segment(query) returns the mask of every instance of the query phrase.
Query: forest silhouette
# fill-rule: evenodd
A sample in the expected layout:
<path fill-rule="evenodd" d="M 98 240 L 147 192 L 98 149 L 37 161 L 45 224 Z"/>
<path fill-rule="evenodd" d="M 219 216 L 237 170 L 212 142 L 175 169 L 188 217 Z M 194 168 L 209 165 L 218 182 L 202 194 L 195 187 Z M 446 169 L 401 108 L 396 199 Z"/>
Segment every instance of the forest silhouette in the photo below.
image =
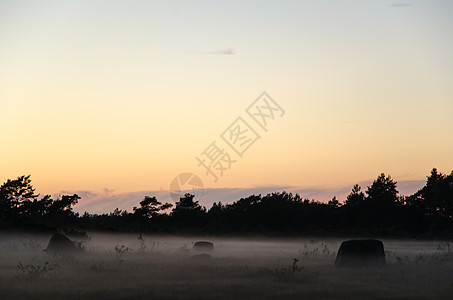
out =
<path fill-rule="evenodd" d="M 78 232 L 93 231 L 126 232 L 143 232 L 163 234 L 249 235 L 282 236 L 311 235 L 335 236 L 350 235 L 370 235 L 400 237 L 453 237 L 453 171 L 448 175 L 440 173 L 434 167 L 427 179 L 425 186 L 410 196 L 399 195 L 397 184 L 390 175 L 380 174 L 364 192 L 355 184 L 343 204 L 334 197 L 326 203 L 303 198 L 299 195 L 285 192 L 276 192 L 265 195 L 251 195 L 228 204 L 217 202 L 209 209 L 200 205 L 191 194 L 185 194 L 175 205 L 159 202 L 155 196 L 147 196 L 130 212 L 118 209 L 106 214 L 75 213 L 73 208 L 81 198 L 76 194 L 62 196 L 56 199 L 49 195 L 41 197 L 36 194 L 31 182 L 30 175 L 7 180 L 0 186 L 0 230 L 5 231 L 21 230 Z"/>

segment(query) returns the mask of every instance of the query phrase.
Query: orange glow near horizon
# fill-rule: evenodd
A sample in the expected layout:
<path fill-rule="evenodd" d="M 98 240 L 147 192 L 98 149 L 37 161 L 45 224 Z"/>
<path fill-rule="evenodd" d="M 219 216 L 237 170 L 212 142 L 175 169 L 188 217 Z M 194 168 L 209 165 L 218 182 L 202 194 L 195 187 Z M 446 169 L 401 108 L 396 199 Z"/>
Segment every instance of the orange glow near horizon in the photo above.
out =
<path fill-rule="evenodd" d="M 42 6 L 0 5 L 0 38 L 4 44 L 0 53 L 0 79 L 1 129 L 0 181 L 31 173 L 34 186 L 40 194 L 54 194 L 63 191 L 101 191 L 106 188 L 116 193 L 166 189 L 175 176 L 186 171 L 198 174 L 207 188 L 267 186 L 333 187 L 350 185 L 375 178 L 383 172 L 398 180 L 424 180 L 434 166 L 446 174 L 453 170 L 453 117 L 453 59 L 452 18 L 446 13 L 453 4 L 439 1 L 422 2 L 403 8 L 395 8 L 379 2 L 355 4 L 353 8 L 333 2 L 331 10 L 316 3 L 264 2 L 257 8 L 247 2 L 240 8 L 228 3 L 219 9 L 218 4 L 194 3 L 173 5 L 165 2 L 141 3 L 134 6 L 100 0 L 94 4 L 87 1 L 69 5 L 48 3 Z M 221 133 L 240 115 L 262 136 L 245 152 L 216 183 L 195 160 L 214 139 L 233 156 L 234 152 L 221 142 Z M 285 111 L 285 116 L 273 120 L 266 133 L 249 119 L 244 111 L 265 90 Z"/>

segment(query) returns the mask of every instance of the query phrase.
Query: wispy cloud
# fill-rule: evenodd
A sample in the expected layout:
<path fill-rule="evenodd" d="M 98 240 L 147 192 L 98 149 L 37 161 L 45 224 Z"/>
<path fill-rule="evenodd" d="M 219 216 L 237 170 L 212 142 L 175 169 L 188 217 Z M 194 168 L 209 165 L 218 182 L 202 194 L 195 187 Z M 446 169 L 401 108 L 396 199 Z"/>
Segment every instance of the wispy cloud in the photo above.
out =
<path fill-rule="evenodd" d="M 298 194 L 305 199 L 314 199 L 321 202 L 326 202 L 336 196 L 339 201 L 344 201 L 346 197 L 351 191 L 353 185 L 334 188 L 308 188 L 293 186 L 276 186 L 270 185 L 268 186 L 259 186 L 248 188 L 215 188 L 205 189 L 201 198 L 200 204 L 208 208 L 210 208 L 214 202 L 230 203 L 249 196 L 258 194 L 265 195 L 273 192 L 284 191 Z M 99 195 L 92 193 L 86 192 L 90 199 L 82 199 L 74 209 L 77 212 L 82 213 L 86 212 L 99 214 L 112 212 L 116 208 L 124 210 L 131 211 L 134 206 L 138 206 L 140 201 L 146 196 L 156 196 L 159 201 L 163 203 L 167 202 L 174 204 L 168 191 L 158 190 L 151 190 L 147 191 L 142 191 L 118 194 L 105 194 Z M 413 180 L 411 181 L 397 181 L 397 187 L 401 195 L 411 195 L 425 185 L 425 180 Z M 364 192 L 372 183 L 371 180 L 358 183 Z M 181 193 L 187 192 L 192 193 L 190 189 Z M 79 193 L 82 197 L 84 195 Z M 98 195 L 94 197 L 92 195 Z"/>
<path fill-rule="evenodd" d="M 224 48 L 226 49 L 222 49 L 215 51 L 210 51 L 209 54 L 220 55 L 234 55 L 235 53 L 233 49 L 231 48 Z"/>
<path fill-rule="evenodd" d="M 82 198 L 79 201 L 79 205 L 83 206 L 92 203 L 100 203 L 102 200 L 107 199 L 112 196 L 112 195 L 114 191 L 113 189 L 104 188 L 100 193 L 95 193 L 97 192 L 78 190 L 80 191 L 72 191 L 64 190 L 60 192 L 60 193 L 56 195 L 51 195 L 55 198 L 56 198 L 62 195 L 69 195 L 76 194 Z"/>

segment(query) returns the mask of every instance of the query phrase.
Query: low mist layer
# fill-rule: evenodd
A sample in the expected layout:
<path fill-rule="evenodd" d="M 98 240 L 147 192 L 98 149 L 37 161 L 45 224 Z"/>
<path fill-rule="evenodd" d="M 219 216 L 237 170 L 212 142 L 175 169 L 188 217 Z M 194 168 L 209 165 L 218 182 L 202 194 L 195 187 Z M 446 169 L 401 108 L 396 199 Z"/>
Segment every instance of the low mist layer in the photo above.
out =
<path fill-rule="evenodd" d="M 444 241 L 408 241 L 384 240 L 387 264 L 380 268 L 334 268 L 334 262 L 337 250 L 342 240 L 336 239 L 268 239 L 250 238 L 246 239 L 193 237 L 165 237 L 129 234 L 114 235 L 90 233 L 87 237 L 69 237 L 84 248 L 84 253 L 77 255 L 51 255 L 44 252 L 51 235 L 1 235 L 0 240 L 0 293 L 7 299 L 42 299 L 47 297 L 73 299 L 109 298 L 114 299 L 213 299 L 297 299 L 304 297 L 339 299 L 366 299 L 401 298 L 412 299 L 416 297 L 437 299 L 452 294 L 453 288 L 450 272 L 453 262 L 453 253 L 449 243 Z M 193 248 L 194 242 L 206 239 L 214 244 L 214 250 L 205 256 Z"/>

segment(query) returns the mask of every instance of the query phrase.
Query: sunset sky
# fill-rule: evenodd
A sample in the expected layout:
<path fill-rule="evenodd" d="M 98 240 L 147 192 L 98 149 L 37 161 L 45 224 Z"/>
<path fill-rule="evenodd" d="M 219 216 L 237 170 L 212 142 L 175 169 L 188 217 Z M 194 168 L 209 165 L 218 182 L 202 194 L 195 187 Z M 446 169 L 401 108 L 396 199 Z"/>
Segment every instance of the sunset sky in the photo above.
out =
<path fill-rule="evenodd" d="M 4 1 L 0 2 L 0 183 L 9 178 L 30 174 L 39 194 L 85 191 L 92 201 L 108 196 L 145 191 L 167 191 L 173 178 L 181 173 L 188 172 L 199 175 L 205 188 L 214 189 L 238 188 L 247 189 L 274 186 L 324 190 L 347 187 L 376 178 L 382 172 L 389 174 L 398 182 L 423 181 L 434 166 L 446 174 L 453 171 L 453 1 L 246 1 L 109 1 L 105 0 L 59 1 Z M 220 137 L 239 116 L 261 137 L 240 156 Z M 197 159 L 214 142 L 235 161 L 216 182 L 198 163 Z M 284 112 L 269 120 L 266 132 L 245 111 L 265 91 Z"/>

